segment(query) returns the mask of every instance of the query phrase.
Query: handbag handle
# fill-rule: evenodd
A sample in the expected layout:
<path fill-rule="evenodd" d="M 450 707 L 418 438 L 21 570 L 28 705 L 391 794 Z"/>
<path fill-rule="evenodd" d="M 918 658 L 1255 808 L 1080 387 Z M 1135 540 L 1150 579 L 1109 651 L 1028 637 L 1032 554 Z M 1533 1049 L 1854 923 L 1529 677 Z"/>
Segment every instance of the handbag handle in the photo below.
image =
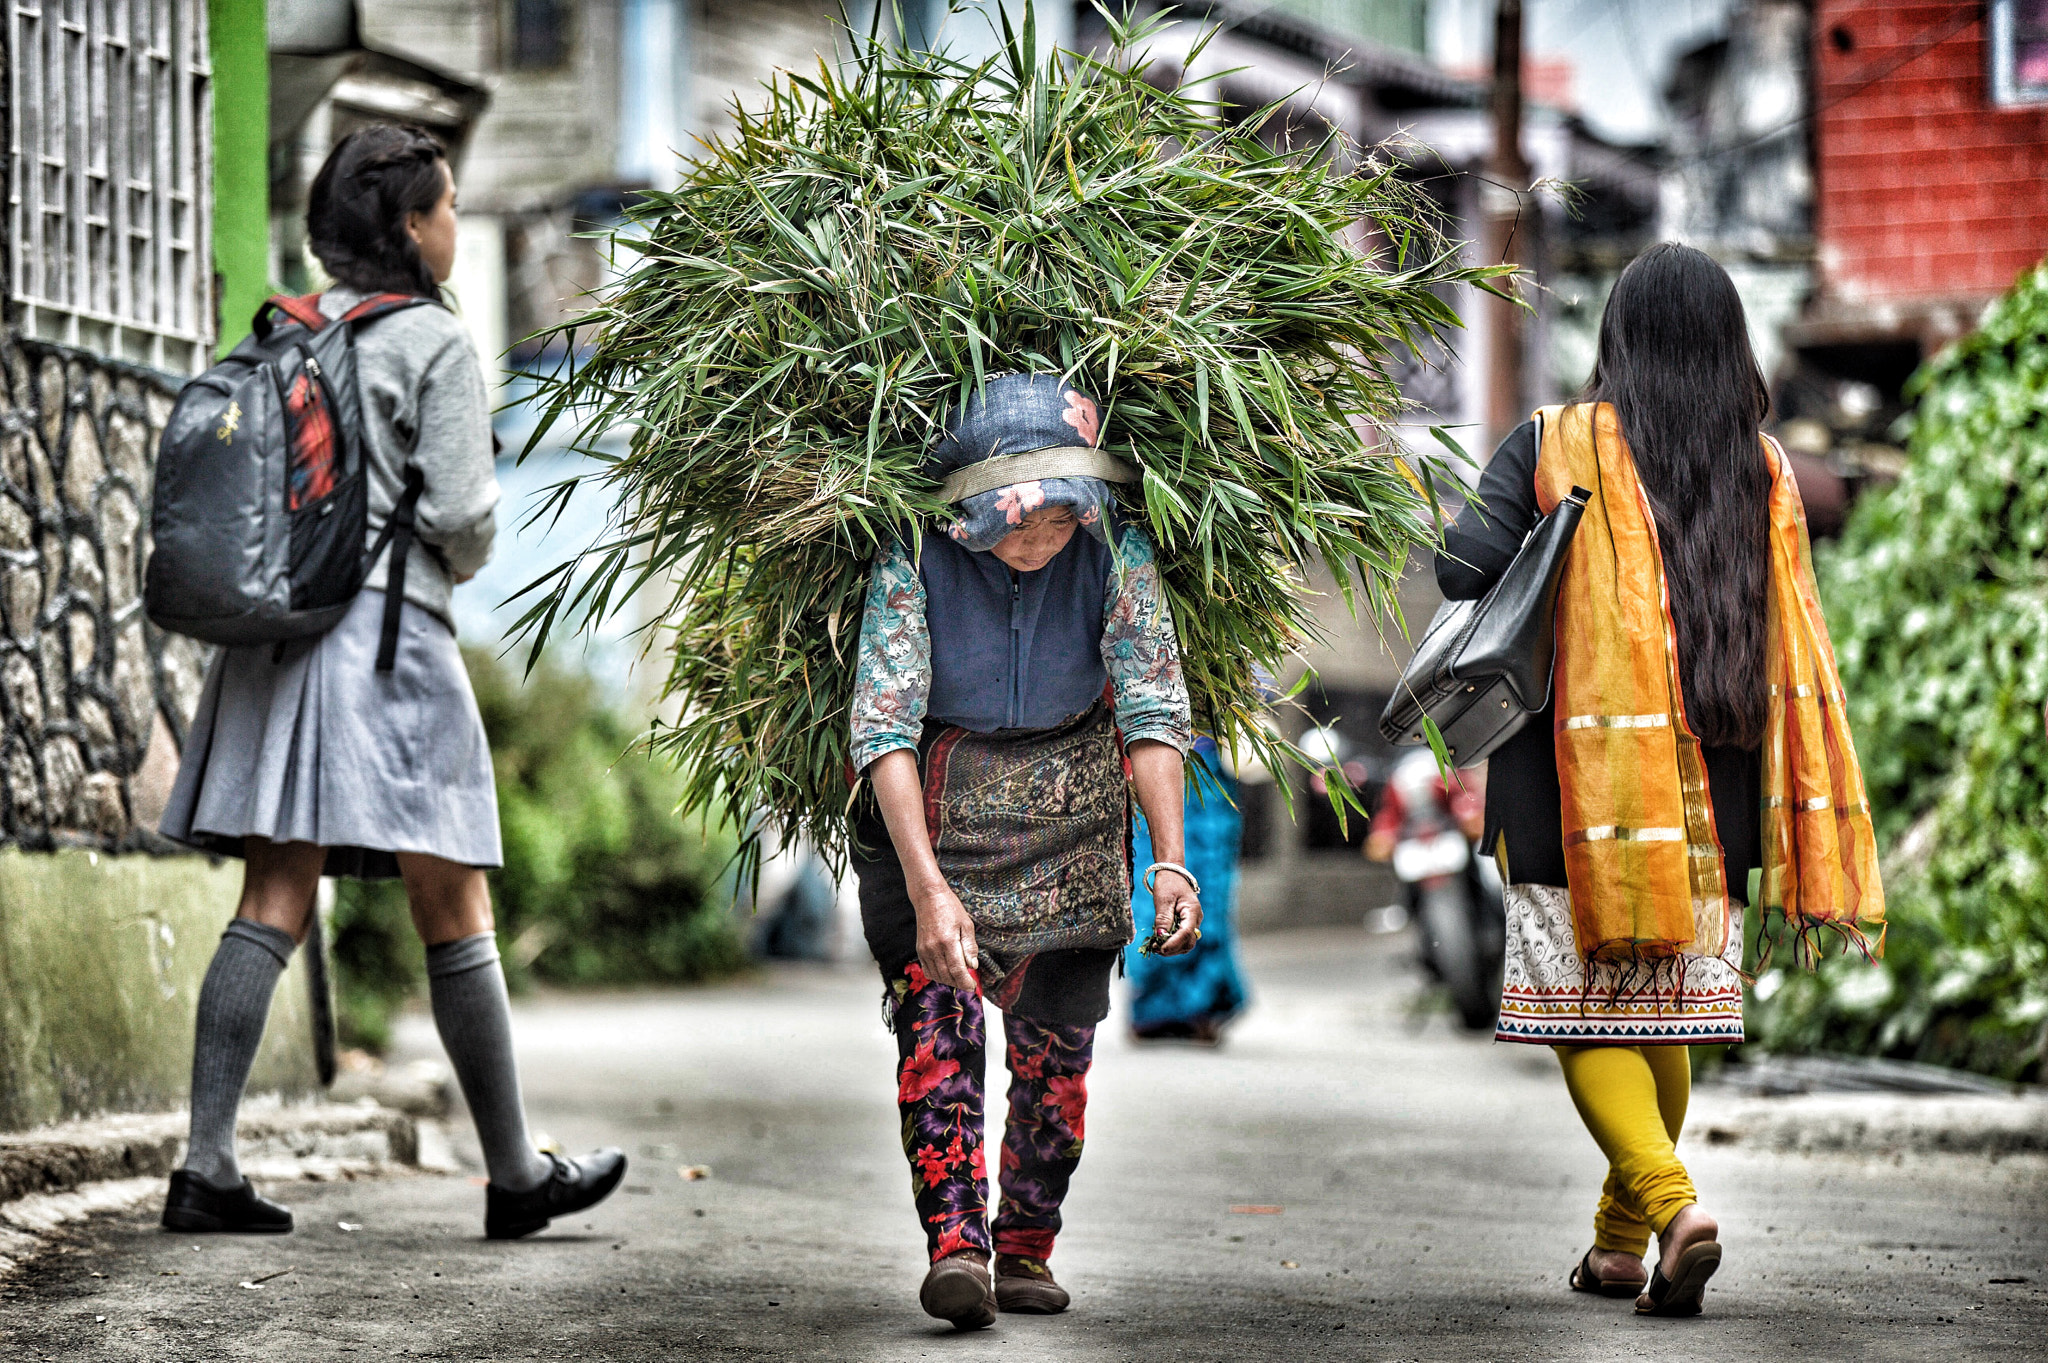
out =
<path fill-rule="evenodd" d="M 1564 499 L 1536 523 L 1498 582 L 1478 601 L 1445 602 L 1421 640 L 1379 722 L 1381 735 L 1394 744 L 1421 742 L 1429 720 L 1443 735 L 1447 751 L 1459 767 L 1471 766 L 1495 750 L 1549 703 L 1555 643 L 1555 606 L 1563 565 L 1591 492 L 1575 485 Z"/>

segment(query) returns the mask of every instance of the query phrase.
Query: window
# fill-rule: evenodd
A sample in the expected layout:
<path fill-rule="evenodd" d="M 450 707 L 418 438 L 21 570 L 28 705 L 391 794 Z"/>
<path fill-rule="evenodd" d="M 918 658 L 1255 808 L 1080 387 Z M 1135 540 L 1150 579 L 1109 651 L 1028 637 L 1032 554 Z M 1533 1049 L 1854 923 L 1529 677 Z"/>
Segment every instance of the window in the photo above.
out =
<path fill-rule="evenodd" d="M 206 364 L 212 332 L 207 177 L 212 142 L 205 0 L 10 0 L 10 280 L 24 334 L 177 373 L 195 373 Z"/>
<path fill-rule="evenodd" d="M 510 17 L 507 65 L 513 69 L 543 70 L 558 68 L 566 62 L 568 54 L 569 7 L 565 0 L 509 0 Z"/>
<path fill-rule="evenodd" d="M 2001 105 L 2048 104 L 2048 0 L 1993 0 L 1990 9 L 1990 82 L 1994 103 Z"/>

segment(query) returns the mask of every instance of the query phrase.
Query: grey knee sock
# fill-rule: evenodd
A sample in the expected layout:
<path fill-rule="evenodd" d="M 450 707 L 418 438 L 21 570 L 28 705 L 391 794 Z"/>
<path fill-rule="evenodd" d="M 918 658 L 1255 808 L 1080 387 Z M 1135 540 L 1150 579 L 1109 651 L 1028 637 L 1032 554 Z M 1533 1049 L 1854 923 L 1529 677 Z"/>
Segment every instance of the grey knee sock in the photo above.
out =
<path fill-rule="evenodd" d="M 296 944 L 289 933 L 254 921 L 235 919 L 226 929 L 205 977 L 198 1000 L 191 1091 L 191 1114 L 188 1149 L 183 1166 L 221 1189 L 238 1187 L 243 1180 L 233 1151 L 238 1104 L 264 1030 L 275 986 Z"/>
<path fill-rule="evenodd" d="M 427 948 L 427 966 L 434 1020 L 473 1117 L 491 1183 L 510 1192 L 534 1188 L 552 1174 L 552 1165 L 535 1150 L 528 1132 L 512 1048 L 508 998 L 495 937 L 493 933 L 483 933 Z"/>

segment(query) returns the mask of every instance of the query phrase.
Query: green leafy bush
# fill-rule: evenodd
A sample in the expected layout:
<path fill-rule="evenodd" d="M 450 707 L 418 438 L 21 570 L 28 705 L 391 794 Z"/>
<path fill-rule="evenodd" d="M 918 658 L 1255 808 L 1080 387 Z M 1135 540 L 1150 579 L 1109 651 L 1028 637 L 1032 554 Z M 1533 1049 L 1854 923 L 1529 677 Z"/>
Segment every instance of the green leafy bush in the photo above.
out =
<path fill-rule="evenodd" d="M 566 986 L 701 981 L 741 970 L 746 957 L 730 913 L 725 867 L 734 839 L 675 813 L 684 780 L 665 765 L 627 751 L 636 734 L 626 719 L 598 699 L 590 680 L 543 665 L 519 685 L 489 654 L 469 649 L 465 655 L 492 751 L 506 864 L 491 880 L 507 976 L 515 990 L 533 979 Z M 424 982 L 423 957 L 398 883 L 342 882 L 333 919 L 343 1040 L 379 1050 L 388 1042 L 390 1014 Z"/>
<path fill-rule="evenodd" d="M 1919 402 L 1908 422 L 1911 465 L 1895 488 L 1861 502 L 1839 547 L 1822 558 L 1821 578 L 1880 837 L 1886 841 L 1890 930 L 1885 961 L 1872 973 L 1859 959 L 1832 961 L 1814 978 L 1771 973 L 1758 982 L 1757 1033 L 1771 1047 L 1852 1050 L 1963 1066 L 2006 1077 L 2041 1078 L 2048 1041 L 2048 751 L 2041 708 L 2048 697 L 2048 265 L 2029 271 L 1976 331 L 1925 365 L 1908 390 Z"/>
<path fill-rule="evenodd" d="M 340 1043 L 382 1053 L 389 1046 L 392 1017 L 396 1010 L 425 983 L 424 949 L 412 928 L 405 898 L 397 884 L 343 881 L 339 882 L 330 928 L 337 1029 Z"/>

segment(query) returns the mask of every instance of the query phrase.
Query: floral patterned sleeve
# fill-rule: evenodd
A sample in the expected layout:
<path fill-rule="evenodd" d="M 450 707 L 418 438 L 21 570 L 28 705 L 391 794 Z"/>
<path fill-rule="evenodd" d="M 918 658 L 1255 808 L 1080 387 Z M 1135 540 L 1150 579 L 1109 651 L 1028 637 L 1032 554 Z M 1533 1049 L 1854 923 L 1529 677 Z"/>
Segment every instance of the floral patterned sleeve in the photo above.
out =
<path fill-rule="evenodd" d="M 1144 738 L 1164 742 L 1185 754 L 1193 743 L 1190 703 L 1180 661 L 1172 619 L 1150 541 L 1136 525 L 1124 525 L 1117 539 L 1116 564 L 1107 584 L 1101 655 L 1115 691 L 1115 720 L 1127 743 Z"/>
<path fill-rule="evenodd" d="M 930 641 L 926 618 L 926 592 L 906 546 L 897 540 L 877 554 L 866 601 L 857 653 L 854 697 L 851 709 L 852 765 L 857 773 L 891 750 L 917 748 L 925 718 L 931 683 Z"/>

